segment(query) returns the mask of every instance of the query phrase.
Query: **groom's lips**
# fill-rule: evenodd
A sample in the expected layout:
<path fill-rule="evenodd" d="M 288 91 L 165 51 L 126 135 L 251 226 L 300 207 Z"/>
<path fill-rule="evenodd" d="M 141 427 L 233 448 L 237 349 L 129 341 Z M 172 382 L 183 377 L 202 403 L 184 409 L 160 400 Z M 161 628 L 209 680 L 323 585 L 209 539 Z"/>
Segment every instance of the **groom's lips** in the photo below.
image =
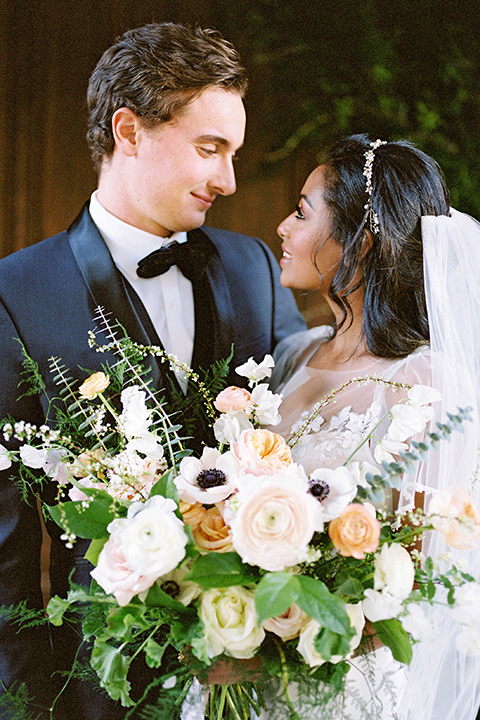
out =
<path fill-rule="evenodd" d="M 206 209 L 210 208 L 214 201 L 216 197 L 217 196 L 202 195 L 204 194 L 196 193 L 191 193 L 193 197 L 200 201 L 204 208 Z"/>

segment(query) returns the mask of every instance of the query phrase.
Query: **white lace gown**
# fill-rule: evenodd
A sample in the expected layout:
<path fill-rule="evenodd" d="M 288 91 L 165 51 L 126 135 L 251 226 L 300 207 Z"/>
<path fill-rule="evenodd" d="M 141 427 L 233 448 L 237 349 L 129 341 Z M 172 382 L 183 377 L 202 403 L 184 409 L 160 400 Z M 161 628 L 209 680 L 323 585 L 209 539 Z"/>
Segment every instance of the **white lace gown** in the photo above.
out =
<path fill-rule="evenodd" d="M 276 365 L 271 384 L 273 390 L 282 393 L 281 423 L 271 429 L 287 439 L 300 428 L 314 406 L 336 391 L 334 400 L 327 403 L 292 450 L 293 460 L 304 466 L 308 474 L 318 467 L 337 467 L 343 464 L 380 421 L 373 437 L 352 459 L 375 464 L 373 453 L 376 437 L 382 437 L 390 420 L 381 421 L 389 408 L 401 398 L 406 390 L 374 380 L 380 378 L 395 383 L 428 384 L 430 376 L 430 360 L 428 347 L 421 348 L 403 360 L 373 359 L 360 367 L 352 379 L 352 371 L 320 370 L 310 367 L 308 362 L 320 345 L 331 336 L 331 327 L 321 326 L 288 338 L 280 344 L 276 352 Z M 347 676 L 345 696 L 328 706 L 319 708 L 317 712 L 310 706 L 306 708 L 300 696 L 295 699 L 296 687 L 292 687 L 292 699 L 302 720 L 352 719 L 357 720 L 361 718 L 388 720 L 403 717 L 401 707 L 408 680 L 404 666 L 394 660 L 389 649 L 384 648 L 350 660 L 351 667 Z M 275 700 L 270 698 L 268 710 L 261 715 L 262 720 L 279 720 L 284 717 L 275 706 Z M 407 480 L 401 494 L 401 501 L 405 507 L 413 505 L 413 494 L 409 489 Z"/>

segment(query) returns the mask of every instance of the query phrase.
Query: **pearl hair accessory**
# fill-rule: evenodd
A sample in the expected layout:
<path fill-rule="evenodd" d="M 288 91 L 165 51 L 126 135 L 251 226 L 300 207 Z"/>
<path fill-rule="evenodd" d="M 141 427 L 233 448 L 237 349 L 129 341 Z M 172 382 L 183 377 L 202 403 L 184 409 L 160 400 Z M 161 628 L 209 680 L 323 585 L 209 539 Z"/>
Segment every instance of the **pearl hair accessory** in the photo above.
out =
<path fill-rule="evenodd" d="M 369 198 L 364 207 L 368 211 L 369 217 L 370 229 L 373 234 L 377 234 L 380 230 L 378 214 L 373 211 L 372 197 L 373 193 L 372 177 L 373 171 L 373 164 L 375 155 L 375 151 L 378 147 L 387 143 L 388 142 L 378 139 L 370 143 L 370 150 L 367 150 L 364 154 L 365 159 L 366 157 L 363 174 L 366 178 L 366 186 L 365 190 Z"/>

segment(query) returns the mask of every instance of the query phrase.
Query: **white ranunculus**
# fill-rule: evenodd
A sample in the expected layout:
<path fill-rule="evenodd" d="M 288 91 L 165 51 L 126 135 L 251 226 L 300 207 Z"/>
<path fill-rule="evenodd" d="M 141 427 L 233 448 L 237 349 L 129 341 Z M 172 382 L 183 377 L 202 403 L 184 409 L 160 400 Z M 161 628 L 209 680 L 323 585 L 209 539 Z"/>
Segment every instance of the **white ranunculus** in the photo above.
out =
<path fill-rule="evenodd" d="M 365 617 L 374 622 L 393 618 L 398 616 L 402 609 L 402 602 L 396 597 L 385 591 L 381 592 L 374 590 L 368 589 L 364 591 L 365 598 L 362 603 L 362 607 Z"/>
<path fill-rule="evenodd" d="M 410 555 L 406 549 L 398 543 L 393 543 L 390 545 L 384 544 L 380 552 L 375 557 L 374 586 L 375 590 L 385 590 L 398 599 L 403 600 L 409 595 L 413 588 L 414 578 L 415 572 L 413 563 Z"/>
<path fill-rule="evenodd" d="M 235 444 L 243 431 L 253 429 L 253 425 L 249 419 L 249 415 L 243 410 L 225 412 L 218 418 L 214 425 L 214 431 L 215 437 L 219 443 L 231 445 Z"/>
<path fill-rule="evenodd" d="M 176 505 L 174 501 L 160 496 L 154 496 L 146 502 L 135 502 L 129 507 L 127 518 L 116 519 L 109 524 L 108 529 L 115 541 L 119 543 L 129 567 L 142 575 L 153 575 L 162 576 L 174 569 L 185 556 L 185 547 L 188 541 L 188 537 L 184 531 L 182 521 L 175 515 Z"/>
<path fill-rule="evenodd" d="M 256 362 L 253 357 L 250 357 L 248 361 L 235 369 L 236 373 L 241 376 L 249 379 L 249 384 L 251 387 L 257 382 L 270 377 L 275 363 L 271 355 L 267 354 L 260 363 Z"/>
<path fill-rule="evenodd" d="M 420 642 L 435 639 L 437 633 L 432 621 L 428 613 L 429 605 L 425 610 L 421 604 L 409 603 L 407 612 L 404 616 L 400 616 L 399 619 L 405 631 L 411 635 L 413 639 Z"/>
<path fill-rule="evenodd" d="M 314 486 L 324 487 L 324 492 L 320 494 L 313 493 L 318 501 L 319 501 L 326 520 L 330 520 L 338 517 L 347 506 L 355 497 L 357 493 L 357 479 L 350 469 L 344 466 L 335 469 L 323 468 L 319 468 L 313 471 L 310 476 L 310 484 Z"/>
<path fill-rule="evenodd" d="M 253 404 L 256 417 L 261 424 L 276 426 L 281 421 L 281 417 L 278 411 L 280 405 L 282 401 L 281 395 L 275 394 L 269 389 L 267 384 L 261 383 L 252 390 L 251 397 L 251 402 L 247 408 L 247 411 Z"/>
<path fill-rule="evenodd" d="M 313 618 L 301 631 L 297 648 L 298 651 L 310 667 L 314 667 L 322 665 L 326 661 L 315 647 L 315 639 L 321 626 Z M 355 631 L 355 635 L 350 641 L 350 648 L 348 653 L 344 655 L 331 656 L 328 661 L 335 664 L 341 661 L 352 653 L 355 648 L 360 644 L 365 623 L 365 618 L 362 609 L 361 604 L 346 604 L 345 609 L 349 617 L 351 625 Z"/>
<path fill-rule="evenodd" d="M 20 457 L 24 465 L 31 468 L 38 469 L 42 468 L 47 458 L 47 449 L 37 449 L 32 446 L 28 445 L 24 445 L 20 447 Z"/>
<path fill-rule="evenodd" d="M 221 453 L 217 449 L 205 447 L 200 459 L 190 456 L 182 459 L 179 468 L 179 475 L 173 479 L 181 499 L 188 503 L 199 502 L 203 504 L 214 504 L 220 502 L 230 496 L 236 489 L 238 476 L 240 472 L 240 463 L 232 452 Z"/>
<path fill-rule="evenodd" d="M 222 653 L 237 658 L 251 658 L 263 641 L 265 634 L 264 629 L 258 626 L 255 608 L 254 591 L 240 586 L 233 586 L 226 589 L 211 589 L 201 594 L 199 604 L 199 615 L 204 624 L 208 655 L 212 658 Z"/>
<path fill-rule="evenodd" d="M 0 445 L 0 470 L 5 470 L 11 467 L 12 463 L 9 453 L 9 452 L 4 446 Z"/>
<path fill-rule="evenodd" d="M 124 389 L 121 394 L 121 399 L 123 411 L 119 417 L 119 424 L 122 431 L 127 437 L 141 437 L 147 432 L 150 426 L 151 422 L 150 412 L 146 405 L 145 399 L 146 393 L 137 386 L 131 386 Z"/>

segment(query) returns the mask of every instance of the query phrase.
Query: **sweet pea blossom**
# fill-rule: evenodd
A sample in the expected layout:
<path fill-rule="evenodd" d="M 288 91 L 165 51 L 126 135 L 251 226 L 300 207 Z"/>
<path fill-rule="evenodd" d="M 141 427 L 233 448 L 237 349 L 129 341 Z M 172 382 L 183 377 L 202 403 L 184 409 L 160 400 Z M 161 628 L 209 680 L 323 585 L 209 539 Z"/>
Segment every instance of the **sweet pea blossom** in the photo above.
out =
<path fill-rule="evenodd" d="M 238 476 L 240 472 L 240 464 L 235 456 L 229 451 L 223 454 L 213 448 L 205 447 L 200 459 L 190 456 L 182 459 L 179 468 L 179 475 L 174 480 L 180 498 L 187 503 L 199 502 L 205 504 L 214 504 L 223 500 L 231 495 L 236 489 Z"/>
<path fill-rule="evenodd" d="M 276 425 L 281 421 L 281 417 L 278 411 L 278 409 L 282 401 L 281 395 L 272 393 L 269 389 L 267 384 L 261 383 L 252 390 L 251 397 L 251 402 L 248 409 L 252 406 L 255 416 L 259 423 L 267 425 Z"/>
<path fill-rule="evenodd" d="M 96 372 L 89 376 L 82 384 L 79 388 L 78 391 L 81 397 L 85 399 L 91 400 L 106 389 L 110 383 L 109 376 L 102 372 Z"/>
<path fill-rule="evenodd" d="M 20 458 L 25 466 L 36 469 L 42 468 L 47 459 L 48 451 L 44 448 L 39 449 L 29 445 L 24 445 L 20 447 Z"/>
<path fill-rule="evenodd" d="M 119 417 L 119 425 L 123 433 L 128 437 L 141 437 L 148 432 L 151 422 L 151 414 L 145 403 L 146 393 L 135 385 L 125 388 L 122 392 L 120 397 L 123 408 L 123 410 Z"/>
<path fill-rule="evenodd" d="M 454 596 L 455 604 L 451 612 L 454 618 L 460 623 L 472 627 L 476 626 L 480 632 L 480 584 L 475 582 L 468 582 L 455 588 Z"/>
<path fill-rule="evenodd" d="M 253 357 L 250 357 L 248 361 L 235 369 L 238 375 L 248 378 L 250 387 L 252 387 L 258 382 L 271 376 L 274 363 L 273 357 L 268 353 L 260 363 L 256 362 Z"/>
<path fill-rule="evenodd" d="M 141 575 L 155 575 L 156 578 L 169 572 L 177 566 L 185 556 L 185 547 L 188 541 L 188 537 L 184 531 L 182 521 L 175 515 L 176 505 L 173 500 L 157 495 L 144 502 L 134 502 L 128 509 L 127 518 L 114 519 L 107 528 L 113 539 L 120 547 L 130 568 Z"/>
<path fill-rule="evenodd" d="M 4 446 L 0 445 L 0 470 L 5 470 L 11 467 L 12 463 L 9 452 Z"/>
<path fill-rule="evenodd" d="M 251 658 L 264 639 L 265 635 L 264 629 L 258 626 L 255 608 L 254 591 L 240 586 L 233 586 L 226 589 L 219 589 L 215 588 L 202 593 L 199 602 L 199 615 L 205 626 L 205 632 L 208 656 L 212 658 L 222 653 L 237 658 Z"/>
<path fill-rule="evenodd" d="M 426 605 L 425 610 L 422 604 L 410 603 L 407 608 L 407 613 L 399 618 L 404 630 L 412 636 L 414 640 L 421 642 L 435 639 L 437 632 L 432 620 L 429 614 L 430 606 Z"/>
<path fill-rule="evenodd" d="M 242 410 L 236 410 L 223 413 L 216 421 L 213 428 L 215 437 L 218 442 L 222 444 L 233 445 L 238 439 L 243 431 L 253 429 L 253 425 L 246 411 Z"/>
<path fill-rule="evenodd" d="M 308 545 L 315 531 L 323 531 L 323 520 L 319 504 L 308 491 L 308 482 L 302 467 L 294 465 L 276 475 L 250 476 L 244 477 L 239 491 L 228 505 L 234 513 L 229 521 L 232 531 L 232 539 L 234 547 L 244 562 L 272 571 L 280 571 L 306 560 L 308 556 Z"/>
<path fill-rule="evenodd" d="M 440 491 L 432 497 L 428 507 L 428 517 L 435 529 L 443 534 L 447 543 L 454 548 L 470 550 L 474 548 L 480 536 L 480 515 L 473 503 L 467 489 L 462 487 L 450 490 Z"/>
<path fill-rule="evenodd" d="M 374 586 L 375 590 L 385 590 L 398 599 L 403 600 L 410 594 L 413 588 L 415 571 L 413 563 L 410 555 L 404 547 L 398 543 L 393 543 L 390 545 L 384 544 L 380 552 L 375 556 Z"/>
<path fill-rule="evenodd" d="M 357 493 L 357 480 L 354 474 L 346 467 L 342 466 L 336 469 L 320 468 L 313 471 L 310 476 L 310 492 L 320 503 L 326 520 L 330 520 L 340 515 L 341 513 L 355 497 Z"/>
<path fill-rule="evenodd" d="M 393 419 L 387 433 L 389 439 L 395 442 L 402 442 L 414 435 L 423 431 L 426 425 L 433 417 L 434 411 L 430 404 L 441 399 L 441 395 L 437 389 L 428 386 L 416 385 L 408 390 L 406 403 L 398 403 L 391 408 L 391 412 Z"/>
<path fill-rule="evenodd" d="M 376 590 L 366 589 L 364 593 L 365 598 L 362 603 L 363 613 L 371 622 L 375 622 L 396 617 L 402 612 L 402 601 L 398 598 L 385 591 L 380 592 Z"/>
<path fill-rule="evenodd" d="M 258 429 L 243 431 L 232 448 L 232 451 L 239 461 L 242 469 L 246 473 L 262 475 L 267 474 L 273 474 L 286 468 L 292 463 L 291 452 L 284 439 L 279 435 L 268 430 Z"/>

